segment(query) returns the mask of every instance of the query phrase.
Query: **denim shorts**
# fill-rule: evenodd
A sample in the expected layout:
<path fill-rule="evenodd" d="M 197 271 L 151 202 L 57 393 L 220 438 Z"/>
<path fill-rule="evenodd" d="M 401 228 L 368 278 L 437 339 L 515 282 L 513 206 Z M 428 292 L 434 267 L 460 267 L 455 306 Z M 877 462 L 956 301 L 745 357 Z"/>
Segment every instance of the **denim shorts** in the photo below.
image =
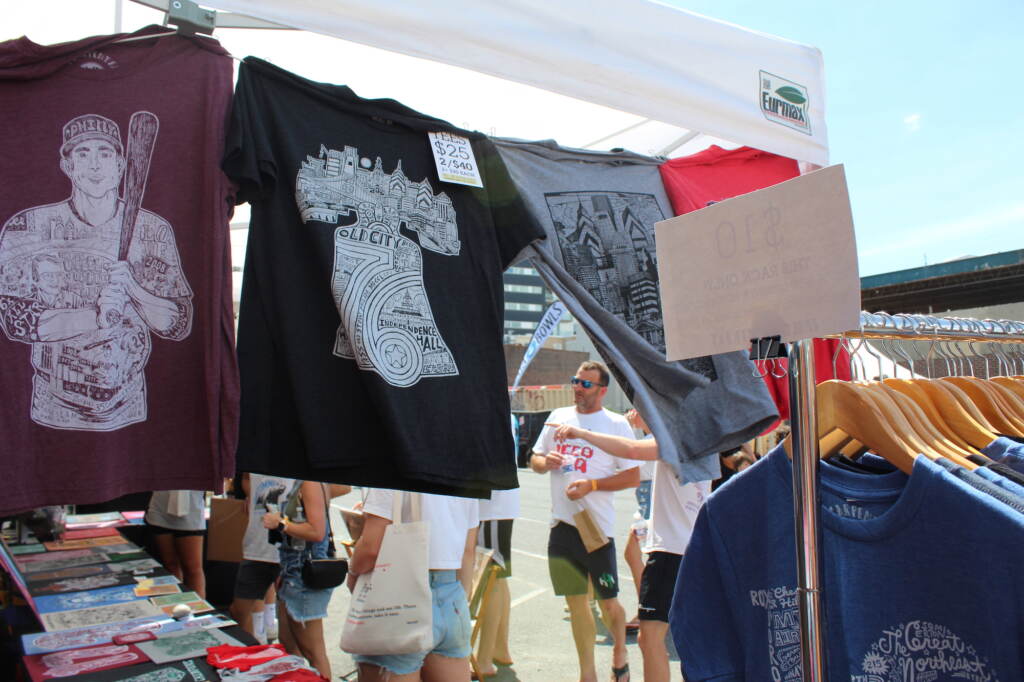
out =
<path fill-rule="evenodd" d="M 281 562 L 280 586 L 278 590 L 278 599 L 283 601 L 289 615 L 293 620 L 300 623 L 327 617 L 327 610 L 334 588 L 318 590 L 307 588 L 302 581 L 301 572 L 305 552 L 283 547 L 279 551 Z M 316 544 L 312 553 L 314 558 L 324 558 L 326 554 L 327 539 Z"/>
<path fill-rule="evenodd" d="M 434 646 L 431 650 L 412 654 L 378 655 L 357 655 L 353 657 L 357 663 L 377 666 L 397 675 L 409 674 L 421 669 L 427 655 L 432 653 L 451 658 L 466 658 L 471 654 L 470 640 L 471 628 L 466 596 L 461 584 L 457 579 L 455 570 L 431 570 L 430 575 L 430 585 L 433 599 L 432 618 Z"/>

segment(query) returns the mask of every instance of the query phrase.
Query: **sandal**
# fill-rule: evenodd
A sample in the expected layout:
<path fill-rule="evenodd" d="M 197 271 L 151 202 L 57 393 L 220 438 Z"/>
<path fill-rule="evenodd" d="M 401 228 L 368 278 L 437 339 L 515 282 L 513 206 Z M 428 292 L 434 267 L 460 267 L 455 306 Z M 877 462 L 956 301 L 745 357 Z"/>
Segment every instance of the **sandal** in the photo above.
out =
<path fill-rule="evenodd" d="M 514 665 L 514 662 L 511 660 L 502 660 L 496 657 L 491 660 L 495 665 L 509 667 Z"/>
<path fill-rule="evenodd" d="M 627 663 L 619 668 L 612 667 L 612 671 L 613 675 L 612 682 L 630 682 L 629 664 Z"/>

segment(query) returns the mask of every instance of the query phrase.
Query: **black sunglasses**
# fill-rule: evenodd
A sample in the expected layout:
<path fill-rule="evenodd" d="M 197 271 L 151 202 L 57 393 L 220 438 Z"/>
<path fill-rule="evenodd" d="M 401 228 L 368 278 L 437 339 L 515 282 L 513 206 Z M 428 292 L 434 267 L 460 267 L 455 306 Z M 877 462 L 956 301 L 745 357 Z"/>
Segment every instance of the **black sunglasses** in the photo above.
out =
<path fill-rule="evenodd" d="M 589 389 L 596 385 L 604 387 L 608 384 L 601 384 L 593 382 L 589 380 L 585 380 L 574 376 L 571 380 L 571 385 L 582 385 L 584 389 Z"/>

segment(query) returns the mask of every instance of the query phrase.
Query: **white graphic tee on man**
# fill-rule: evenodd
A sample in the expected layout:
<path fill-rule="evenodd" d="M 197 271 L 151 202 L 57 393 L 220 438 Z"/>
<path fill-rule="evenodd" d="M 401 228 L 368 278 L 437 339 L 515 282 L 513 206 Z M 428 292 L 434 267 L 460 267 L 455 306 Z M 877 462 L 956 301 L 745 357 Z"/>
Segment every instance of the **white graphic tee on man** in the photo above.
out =
<path fill-rule="evenodd" d="M 552 503 L 552 527 L 559 521 L 575 526 L 573 515 L 586 508 L 604 534 L 610 537 L 614 531 L 613 491 L 592 491 L 579 501 L 569 500 L 564 491 L 571 482 L 582 479 L 602 479 L 637 466 L 639 463 L 614 457 L 601 449 L 581 439 L 572 439 L 556 444 L 554 440 L 554 427 L 545 426 L 533 448 L 534 453 L 543 454 L 553 451 L 563 454 L 564 462 L 562 468 L 550 471 L 550 479 Z M 591 431 L 633 439 L 633 432 L 625 418 L 606 409 L 587 414 L 580 414 L 574 405 L 553 410 L 548 418 L 548 423 L 573 425 Z"/>

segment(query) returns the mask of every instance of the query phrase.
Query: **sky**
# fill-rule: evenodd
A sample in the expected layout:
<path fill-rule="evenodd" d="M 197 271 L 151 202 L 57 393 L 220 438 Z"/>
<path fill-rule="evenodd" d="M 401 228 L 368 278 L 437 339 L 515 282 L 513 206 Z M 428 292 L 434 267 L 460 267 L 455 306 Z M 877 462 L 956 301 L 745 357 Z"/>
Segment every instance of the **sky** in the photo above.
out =
<path fill-rule="evenodd" d="M 860 274 L 865 276 L 961 258 L 1024 248 L 1024 185 L 1019 165 L 1024 147 L 1024 90 L 1022 86 L 1024 6 L 1022 0 L 859 2 L 792 0 L 786 3 L 734 0 L 666 0 L 670 5 L 819 48 L 824 54 L 830 160 L 845 165 L 856 229 Z M 348 84 L 364 97 L 393 97 L 412 107 L 469 128 L 527 139 L 553 138 L 568 146 L 583 146 L 638 119 L 633 116 L 487 76 L 321 36 L 292 31 L 245 31 L 220 29 L 218 39 L 236 56 L 255 54 L 311 79 Z M 31 4 L 1 0 L 0 41 L 24 35 L 44 45 L 114 31 L 116 0 L 37 0 Z M 121 27 L 127 31 L 162 20 L 162 13 L 124 1 Z M 437 101 L 438 83 L 456 95 Z M 509 107 L 507 102 L 529 102 L 531 106 Z"/>

